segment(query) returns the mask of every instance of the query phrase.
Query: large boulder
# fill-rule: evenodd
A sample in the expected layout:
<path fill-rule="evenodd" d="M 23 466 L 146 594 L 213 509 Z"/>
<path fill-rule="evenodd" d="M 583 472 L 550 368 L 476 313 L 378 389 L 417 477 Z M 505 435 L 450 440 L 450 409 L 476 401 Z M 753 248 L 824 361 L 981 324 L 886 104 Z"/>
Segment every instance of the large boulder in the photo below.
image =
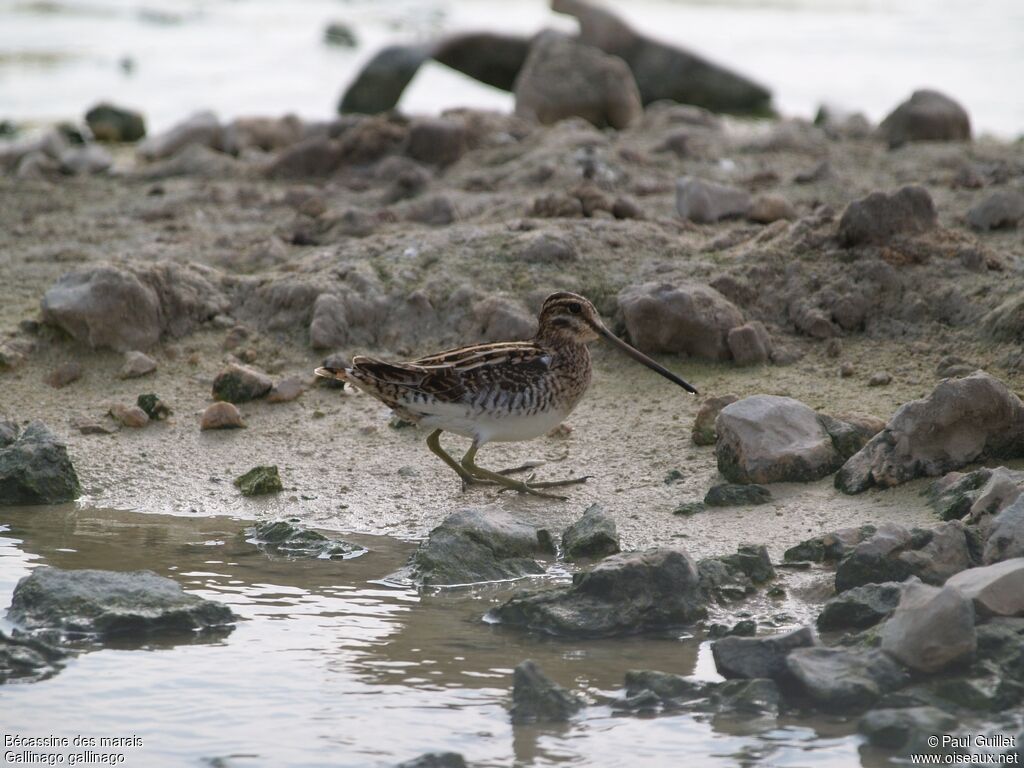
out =
<path fill-rule="evenodd" d="M 785 659 L 786 667 L 796 682 L 799 691 L 810 699 L 817 707 L 830 712 L 846 712 L 867 709 L 883 695 L 904 686 L 910 678 L 900 666 L 881 652 L 874 649 L 863 651 L 840 648 L 810 647 L 794 649 Z"/>
<path fill-rule="evenodd" d="M 174 337 L 183 336 L 198 325 L 228 310 L 230 302 L 211 280 L 213 274 L 203 268 L 166 262 L 151 264 L 131 263 L 120 265 L 103 263 L 64 274 L 46 292 L 41 302 L 43 321 L 59 326 L 74 338 L 96 348 L 104 347 L 123 352 L 153 347 L 164 334 Z"/>
<path fill-rule="evenodd" d="M 350 113 L 376 114 L 393 109 L 397 104 L 405 88 L 429 56 L 429 52 L 421 46 L 392 45 L 382 49 L 369 60 L 347 88 L 338 105 L 338 111 L 343 114 Z"/>
<path fill-rule="evenodd" d="M 788 670 L 785 659 L 794 649 L 816 646 L 816 640 L 810 628 L 803 627 L 789 633 L 767 637 L 755 638 L 728 636 L 712 643 L 711 650 L 718 672 L 728 678 L 768 678 L 777 682 L 788 681 Z"/>
<path fill-rule="evenodd" d="M 938 476 L 974 461 L 1024 456 L 1024 404 L 1000 381 L 981 370 L 967 377 L 941 381 L 928 397 L 910 402 L 900 407 L 883 430 L 845 463 L 835 477 L 836 487 L 847 493 L 859 493 L 873 486 L 891 487 L 921 476 Z"/>
<path fill-rule="evenodd" d="M 1024 557 L 1024 495 L 1022 495 L 995 516 L 988 531 L 983 553 L 983 561 L 987 564 Z"/>
<path fill-rule="evenodd" d="M 120 572 L 88 569 L 66 570 L 50 567 L 39 567 L 20 580 L 15 588 L 7 618 L 29 630 L 55 630 L 70 636 L 145 636 L 184 634 L 219 628 L 232 623 L 236 617 L 227 606 L 186 593 L 177 582 L 148 571 Z"/>
<path fill-rule="evenodd" d="M 716 420 L 716 454 L 719 471 L 733 483 L 803 482 L 820 479 L 838 468 L 842 461 L 830 435 L 814 410 L 792 398 L 768 395 L 754 395 L 724 406 Z"/>
<path fill-rule="evenodd" d="M 572 117 L 580 117 L 599 127 L 626 128 L 642 116 L 643 110 L 636 84 L 628 67 L 622 60 L 553 32 L 546 32 L 537 36 L 531 46 L 530 52 L 514 83 L 515 113 L 521 117 L 535 119 L 545 125 Z"/>
<path fill-rule="evenodd" d="M 602 561 L 588 572 L 575 574 L 571 586 L 538 592 L 517 594 L 490 614 L 502 622 L 556 635 L 601 637 L 626 635 L 690 624 L 706 615 L 705 600 L 694 561 L 682 550 L 664 548 L 615 555 Z"/>
<path fill-rule="evenodd" d="M 682 353 L 709 360 L 728 360 L 731 354 L 728 344 L 728 334 L 730 330 L 743 324 L 743 316 L 739 309 L 712 287 L 699 283 L 666 284 L 646 283 L 625 288 L 618 294 L 618 304 L 624 320 L 627 332 L 634 345 L 646 352 Z"/>
<path fill-rule="evenodd" d="M 892 147 L 897 147 L 912 141 L 967 141 L 971 139 L 970 119 L 965 109 L 955 101 L 940 93 L 932 90 L 918 90 L 913 93 L 910 98 L 899 105 L 883 120 L 878 129 L 878 135 Z"/>
<path fill-rule="evenodd" d="M 34 421 L 13 441 L 0 447 L 0 506 L 54 504 L 72 501 L 80 495 L 81 490 L 78 478 L 65 446 L 42 422 Z"/>
<path fill-rule="evenodd" d="M 764 115 L 771 112 L 771 94 L 767 89 L 745 77 L 683 49 L 666 44 L 636 32 L 609 11 L 583 0 L 553 0 L 551 9 L 577 17 L 579 21 L 581 42 L 596 47 L 621 58 L 628 64 L 635 78 L 644 105 L 665 99 L 699 106 L 717 112 Z"/>
<path fill-rule="evenodd" d="M 913 236 L 934 229 L 938 222 L 937 215 L 931 196 L 925 188 L 910 184 L 893 193 L 874 192 L 849 204 L 839 220 L 838 237 L 841 245 L 848 247 L 867 245 L 885 245 L 896 236 Z"/>
<path fill-rule="evenodd" d="M 515 667 L 513 675 L 513 690 L 511 712 L 511 719 L 514 724 L 565 722 L 582 707 L 582 702 L 571 692 L 563 688 L 546 676 L 532 660 L 526 660 Z"/>
<path fill-rule="evenodd" d="M 976 614 L 983 618 L 995 616 L 1024 616 L 1024 557 L 1017 557 L 989 565 L 965 570 L 947 579 L 946 586 L 956 589 L 973 601 Z"/>
<path fill-rule="evenodd" d="M 746 190 L 686 175 L 678 180 L 676 186 L 676 211 L 681 218 L 699 223 L 713 223 L 723 219 L 746 216 L 752 205 L 751 195 Z"/>
<path fill-rule="evenodd" d="M 553 555 L 553 543 L 547 531 L 519 521 L 499 509 L 467 509 L 450 514 L 415 551 L 406 567 L 389 578 L 396 581 L 405 581 L 424 586 L 452 586 L 514 579 L 544 573 L 544 567 L 536 558 Z"/>
<path fill-rule="evenodd" d="M 928 584 L 941 585 L 952 575 L 972 566 L 971 547 L 967 531 L 959 521 L 951 521 L 929 529 L 908 529 L 892 523 L 883 523 L 872 536 L 856 546 L 843 557 L 836 570 L 835 582 L 837 593 L 868 584 L 890 581 L 900 582 L 914 575 Z"/>
<path fill-rule="evenodd" d="M 913 579 L 905 585 L 899 607 L 880 629 L 881 649 L 901 663 L 919 672 L 933 673 L 959 662 L 964 662 L 972 657 L 977 647 L 977 636 L 975 628 L 975 613 L 971 600 L 953 587 L 938 588 Z"/>

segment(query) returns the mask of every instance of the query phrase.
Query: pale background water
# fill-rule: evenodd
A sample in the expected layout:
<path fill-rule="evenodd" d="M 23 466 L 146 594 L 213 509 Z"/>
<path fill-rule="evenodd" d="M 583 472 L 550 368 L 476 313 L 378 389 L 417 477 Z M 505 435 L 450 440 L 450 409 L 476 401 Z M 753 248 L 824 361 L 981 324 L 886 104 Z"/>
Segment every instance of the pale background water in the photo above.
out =
<path fill-rule="evenodd" d="M 74 118 L 101 98 L 143 110 L 153 128 L 163 128 L 198 109 L 212 108 L 222 117 L 293 112 L 313 120 L 331 117 L 341 91 L 365 60 L 385 43 L 426 40 L 445 32 L 480 29 L 529 34 L 546 25 L 573 31 L 575 21 L 552 13 L 542 0 L 317 0 L 1 0 L 0 5 L 0 118 L 39 121 Z M 976 130 L 1013 138 L 1024 132 L 1024 101 L 1019 92 L 1024 73 L 1024 3 L 1020 0 L 641 0 L 610 5 L 637 28 L 707 55 L 770 86 L 784 114 L 810 117 L 821 102 L 862 111 L 876 121 L 917 87 L 936 87 L 962 102 L 971 114 Z M 454 105 L 510 109 L 512 97 L 434 64 L 428 64 L 413 81 L 400 106 L 407 112 L 435 112 Z M 355 50 L 324 45 L 324 25 L 333 20 L 349 23 L 360 40 Z M 126 57 L 134 61 L 134 73 L 126 75 L 119 64 Z"/>

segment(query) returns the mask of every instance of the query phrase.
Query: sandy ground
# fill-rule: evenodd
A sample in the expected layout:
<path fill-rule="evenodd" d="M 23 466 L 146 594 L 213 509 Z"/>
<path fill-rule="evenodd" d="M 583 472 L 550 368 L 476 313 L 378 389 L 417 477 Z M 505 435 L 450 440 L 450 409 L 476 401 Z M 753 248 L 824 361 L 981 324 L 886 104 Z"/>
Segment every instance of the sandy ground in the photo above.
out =
<path fill-rule="evenodd" d="M 479 459 L 493 468 L 541 458 L 538 479 L 590 474 L 588 484 L 570 489 L 567 503 L 474 489 L 462 494 L 456 477 L 426 450 L 419 430 L 389 428 L 387 409 L 367 396 L 313 386 L 295 403 L 242 405 L 248 430 L 200 433 L 198 416 L 210 401 L 210 383 L 231 355 L 223 349 L 226 328 L 208 327 L 150 350 L 160 369 L 148 378 L 122 381 L 117 376 L 122 356 L 46 335 L 23 367 L 0 374 L 0 418 L 43 419 L 67 440 L 85 490 L 82 504 L 184 515 L 294 516 L 323 528 L 418 539 L 456 508 L 495 503 L 528 520 L 561 529 L 598 501 L 616 516 L 625 548 L 681 543 L 697 556 L 725 553 L 743 541 L 765 542 L 775 556 L 803 538 L 838 527 L 885 520 L 923 526 L 935 520 L 920 494 L 925 482 L 849 498 L 835 492 L 829 479 L 813 484 L 772 486 L 774 501 L 761 507 L 713 509 L 688 518 L 671 514 L 681 502 L 699 500 L 717 479 L 713 448 L 693 446 L 689 433 L 699 402 L 609 350 L 597 350 L 593 388 L 569 420 L 571 434 L 523 444 L 487 446 Z M 571 288 L 590 294 L 606 313 L 619 287 L 632 282 L 701 278 L 747 268 L 760 254 L 778 270 L 785 267 L 784 245 L 747 246 L 762 228 L 742 221 L 697 228 L 674 219 L 672 182 L 680 173 L 715 169 L 709 159 L 682 159 L 652 151 L 667 129 L 659 124 L 619 137 L 596 134 L 611 156 L 627 144 L 646 156 L 630 183 L 655 190 L 641 199 L 647 220 L 576 219 L 534 220 L 532 226 L 573 236 L 583 261 L 561 266 L 525 265 L 501 256 L 518 236 L 529 201 L 535 193 L 564 189 L 574 124 L 564 124 L 526 139 L 516 156 L 498 147 L 475 150 L 436 180 L 461 211 L 460 221 L 437 229 L 401 221 L 383 224 L 372 235 L 309 248 L 287 242 L 297 214 L 282 202 L 288 192 L 311 184 L 257 180 L 170 179 L 157 184 L 121 178 L 26 181 L 0 177 L 0 330 L 15 334 L 21 321 L 37 317 L 41 295 L 60 274 L 83 264 L 112 259 L 199 261 L 233 274 L 287 275 L 322 260 L 369 262 L 389 285 L 450 291 L 456 279 L 519 297 L 530 307 L 551 288 Z M 917 181 L 930 187 L 950 246 L 977 244 L 1010 265 L 1003 273 L 950 273 L 947 260 L 899 267 L 920 273 L 920 298 L 926 303 L 938 301 L 927 281 L 944 279 L 985 311 L 1013 291 L 1024 246 L 1016 230 L 985 235 L 983 244 L 961 224 L 964 209 L 986 191 L 955 189 L 949 181 L 964 160 L 1013 163 L 1015 148 L 1000 144 L 923 145 L 892 154 L 871 141 L 732 153 L 738 176 L 769 172 L 802 213 L 823 201 L 840 213 L 846 202 L 873 189 Z M 902 403 L 927 394 L 938 380 L 936 362 L 955 353 L 989 369 L 1020 391 L 1024 378 L 1001 365 L 1014 345 L 993 343 L 971 327 L 950 327 L 929 319 L 898 339 L 846 334 L 839 359 L 826 355 L 826 344 L 770 324 L 777 342 L 804 355 L 792 365 L 745 369 L 671 357 L 661 359 L 708 395 L 769 393 L 793 396 L 828 414 L 867 413 L 886 418 Z M 155 392 L 175 410 L 170 421 L 111 435 L 82 435 L 70 425 L 76 416 L 102 417 L 112 403 L 130 404 L 144 392 Z M 263 332 L 250 343 L 257 364 L 276 376 L 310 376 L 320 358 L 299 335 Z M 243 499 L 230 481 L 255 464 L 277 463 L 287 490 L 272 499 Z M 334 209 L 358 204 L 367 194 L 338 181 L 312 183 Z M 796 187 L 787 180 L 824 156 L 836 167 L 838 180 Z M 42 383 L 47 372 L 68 359 L 83 365 L 84 378 L 58 391 Z M 398 340 L 377 354 L 428 353 L 451 338 Z M 821 251 L 792 256 L 793 268 L 806 274 L 830 270 Z M 531 182 L 530 171 L 543 162 L 556 166 L 551 182 Z M 885 369 L 895 376 L 889 387 L 867 387 L 869 375 Z M 839 378 L 839 361 L 853 362 L 855 376 Z M 482 176 L 498 191 L 473 192 Z M 453 454 L 464 449 L 459 438 L 450 437 Z M 680 470 L 681 480 L 665 483 L 669 471 Z M 132 158 L 122 151 L 117 164 L 127 168 Z M 408 264 L 395 256 L 416 249 Z"/>

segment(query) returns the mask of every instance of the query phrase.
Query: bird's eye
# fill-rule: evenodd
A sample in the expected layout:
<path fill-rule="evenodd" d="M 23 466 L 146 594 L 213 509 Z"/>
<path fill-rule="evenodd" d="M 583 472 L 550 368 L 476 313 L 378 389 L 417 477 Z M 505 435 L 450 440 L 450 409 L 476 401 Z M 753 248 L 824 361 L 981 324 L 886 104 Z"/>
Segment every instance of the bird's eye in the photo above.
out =
<path fill-rule="evenodd" d="M 578 303 L 574 302 L 568 304 L 567 307 L 570 313 L 575 314 L 579 314 L 582 310 L 582 306 Z"/>

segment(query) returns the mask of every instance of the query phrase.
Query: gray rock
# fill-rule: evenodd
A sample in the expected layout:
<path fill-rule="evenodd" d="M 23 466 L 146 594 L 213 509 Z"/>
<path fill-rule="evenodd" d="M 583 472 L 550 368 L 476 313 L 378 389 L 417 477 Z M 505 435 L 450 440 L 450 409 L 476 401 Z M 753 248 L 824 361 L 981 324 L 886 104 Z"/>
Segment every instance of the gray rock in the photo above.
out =
<path fill-rule="evenodd" d="M 816 642 L 812 630 L 807 626 L 788 633 L 769 637 L 749 638 L 730 636 L 714 642 L 711 646 L 713 656 L 718 672 L 728 678 L 768 678 L 777 682 L 790 680 L 785 658 L 795 649 L 814 646 Z"/>
<path fill-rule="evenodd" d="M 749 79 L 688 51 L 662 42 L 636 32 L 605 8 L 580 0 L 554 0 L 551 8 L 557 12 L 573 15 L 580 21 L 580 42 L 597 47 L 624 60 L 633 72 L 644 105 L 661 100 L 670 100 L 719 112 L 760 115 L 772 114 L 770 91 Z"/>
<path fill-rule="evenodd" d="M 991 194 L 968 210 L 966 217 L 968 224 L 974 229 L 983 231 L 996 229 L 1016 227 L 1024 217 L 1024 194 L 1013 190 L 1000 190 Z"/>
<path fill-rule="evenodd" d="M 338 538 L 330 538 L 316 531 L 301 527 L 288 520 L 274 520 L 259 523 L 252 528 L 246 529 L 247 540 L 263 551 L 291 558 L 308 558 L 338 560 L 351 558 L 366 553 L 366 548 Z"/>
<path fill-rule="evenodd" d="M 553 544 L 547 531 L 522 522 L 497 509 L 473 510 L 468 508 L 449 515 L 414 552 L 407 567 L 388 578 L 427 586 L 453 586 L 514 579 L 545 573 L 537 558 L 553 554 Z"/>
<path fill-rule="evenodd" d="M 987 565 L 1006 560 L 1024 557 L 1024 495 L 1018 497 L 1015 501 L 1004 509 L 993 519 L 983 551 L 983 560 Z"/>
<path fill-rule="evenodd" d="M 839 222 L 838 235 L 840 244 L 847 248 L 864 245 L 885 245 L 895 237 L 917 235 L 933 229 L 937 226 L 937 214 L 930 194 L 923 187 L 912 185 L 904 187 L 892 194 L 875 192 L 848 205 Z"/>
<path fill-rule="evenodd" d="M 123 379 L 132 379 L 141 377 L 154 372 L 157 368 L 157 362 L 151 357 L 142 352 L 136 350 L 132 350 L 125 353 L 123 364 L 119 373 L 119 377 Z"/>
<path fill-rule="evenodd" d="M 141 113 L 123 108 L 107 103 L 101 103 L 88 110 L 85 115 L 85 120 L 96 141 L 117 143 L 122 142 L 134 142 L 144 138 L 146 131 L 145 122 Z"/>
<path fill-rule="evenodd" d="M 753 484 L 740 484 L 727 483 L 716 485 L 709 489 L 704 499 L 704 503 L 709 506 L 723 507 L 749 505 L 758 505 L 768 503 L 772 498 L 770 491 L 764 486 Z"/>
<path fill-rule="evenodd" d="M 878 135 L 892 147 L 897 147 L 911 141 L 969 141 L 971 137 L 971 127 L 967 112 L 956 102 L 942 94 L 931 90 L 918 90 L 913 93 L 909 99 L 898 106 L 883 120 L 878 129 Z"/>
<path fill-rule="evenodd" d="M 506 91 L 512 91 L 517 77 L 529 53 L 531 40 L 525 37 L 482 32 L 453 35 L 443 39 L 435 45 L 432 54 L 434 60 L 484 83 Z"/>
<path fill-rule="evenodd" d="M 243 177 L 247 171 L 247 166 L 231 156 L 198 143 L 190 143 L 169 158 L 156 161 L 135 170 L 131 173 L 132 177 L 139 180 L 156 181 L 180 177 L 190 177 L 202 179 L 223 179 Z"/>
<path fill-rule="evenodd" d="M 503 622 L 557 635 L 602 637 L 627 635 L 690 624 L 706 615 L 705 601 L 695 564 L 684 551 L 664 548 L 615 555 L 603 560 L 587 572 L 575 575 L 571 586 L 533 593 L 519 593 L 490 613 L 493 617 Z"/>
<path fill-rule="evenodd" d="M 690 680 L 682 676 L 650 670 L 627 671 L 625 678 L 626 699 L 622 708 L 648 710 L 655 706 L 670 709 L 687 709 L 704 712 L 710 711 L 758 715 L 778 715 L 781 696 L 775 681 L 764 679 L 738 679 L 717 683 Z"/>
<path fill-rule="evenodd" d="M 428 57 L 428 50 L 419 46 L 392 45 L 382 49 L 367 62 L 343 94 L 338 106 L 338 112 L 342 114 L 355 113 L 376 114 L 393 109 L 397 104 L 405 88 Z"/>
<path fill-rule="evenodd" d="M 980 459 L 1024 457 L 1024 405 L 1002 382 L 981 370 L 963 379 L 948 379 L 940 382 L 928 397 L 907 403 L 898 409 L 885 428 L 844 464 L 835 477 L 836 487 L 847 493 L 859 493 L 873 486 L 891 487 L 921 476 L 938 476 Z"/>
<path fill-rule="evenodd" d="M 946 585 L 958 590 L 973 602 L 977 617 L 985 618 L 996 616 L 1024 616 L 1024 557 L 1016 557 L 983 567 L 971 568 L 954 575 L 947 580 Z"/>
<path fill-rule="evenodd" d="M 818 480 L 839 468 L 841 459 L 829 434 L 814 411 L 804 404 L 792 398 L 767 395 L 757 395 L 742 399 L 723 408 L 716 420 L 716 455 L 719 472 L 731 482 L 742 483 L 802 482 Z"/>
<path fill-rule="evenodd" d="M 873 746 L 895 751 L 904 755 L 925 753 L 930 754 L 936 751 L 927 741 L 928 737 L 938 734 L 950 733 L 956 730 L 959 720 L 954 716 L 935 707 L 923 706 L 896 709 L 882 708 L 869 711 L 859 720 L 858 729 Z"/>
<path fill-rule="evenodd" d="M 122 265 L 100 264 L 64 274 L 46 292 L 41 303 L 43 321 L 60 327 L 74 338 L 95 348 L 106 347 L 117 351 L 144 350 L 155 345 L 162 335 L 179 337 L 191 331 L 198 325 L 226 312 L 229 306 L 228 298 L 208 279 L 209 272 L 203 268 L 166 262 L 157 262 L 152 264 L 130 263 Z"/>
<path fill-rule="evenodd" d="M 306 137 L 306 129 L 301 120 L 293 113 L 278 118 L 264 117 L 243 117 L 232 120 L 223 130 L 221 143 L 224 152 L 236 156 L 248 151 L 257 150 L 264 152 L 275 152 L 293 145 Z"/>
<path fill-rule="evenodd" d="M 743 324 L 743 318 L 739 309 L 713 288 L 699 283 L 682 283 L 678 285 L 647 283 L 624 288 L 618 295 L 618 305 L 623 317 L 627 332 L 634 345 L 646 352 L 684 353 L 700 358 L 712 360 L 728 360 L 731 354 L 727 339 L 730 330 Z"/>
<path fill-rule="evenodd" d="M 934 482 L 928 491 L 930 503 L 943 520 L 960 519 L 974 523 L 997 514 L 1016 501 L 1024 490 L 1024 474 L 1004 467 L 997 467 L 993 469 L 983 468 L 967 473 L 951 472 Z"/>
<path fill-rule="evenodd" d="M 773 346 L 767 330 L 760 321 L 752 321 L 728 331 L 727 342 L 733 359 L 737 365 L 747 366 L 752 365 L 762 365 L 770 362 Z"/>
<path fill-rule="evenodd" d="M 788 562 L 806 561 L 811 562 L 835 562 L 841 559 L 863 541 L 874 535 L 878 529 L 872 525 L 866 525 L 859 527 L 845 528 L 806 540 L 784 551 L 784 560 Z"/>
<path fill-rule="evenodd" d="M 768 224 L 781 220 L 794 221 L 798 216 L 796 209 L 786 198 L 776 194 L 760 194 L 753 198 L 752 205 L 746 216 L 753 222 L 764 224 Z"/>
<path fill-rule="evenodd" d="M 622 60 L 554 32 L 544 32 L 534 38 L 528 55 L 515 81 L 515 115 L 549 124 L 571 117 L 580 117 L 599 127 L 626 128 L 642 116 L 643 110 L 637 85 L 629 68 Z"/>
<path fill-rule="evenodd" d="M 344 22 L 335 21 L 328 24 L 324 31 L 324 42 L 328 45 L 346 48 L 355 48 L 358 44 L 358 40 L 354 31 L 350 25 Z"/>
<path fill-rule="evenodd" d="M 835 583 L 837 592 L 842 592 L 857 586 L 888 581 L 900 582 L 911 576 L 916 576 L 929 584 L 942 585 L 950 576 L 972 566 L 971 549 L 964 526 L 956 520 L 928 529 L 908 529 L 892 523 L 882 524 L 870 538 L 862 542 L 844 556 L 837 567 Z"/>
<path fill-rule="evenodd" d="M 678 180 L 676 186 L 676 211 L 681 218 L 700 223 L 712 223 L 728 218 L 747 216 L 752 206 L 752 196 L 745 190 L 691 176 L 685 176 Z"/>
<path fill-rule="evenodd" d="M 29 630 L 57 630 L 70 635 L 116 636 L 169 635 L 222 628 L 236 619 L 228 606 L 185 593 L 177 582 L 148 571 L 118 572 L 92 569 L 68 570 L 41 566 L 19 581 L 14 591 L 8 618 Z"/>
<path fill-rule="evenodd" d="M 585 512 L 582 518 L 565 530 L 562 537 L 562 548 L 566 559 L 573 560 L 583 558 L 597 558 L 615 554 L 621 551 L 615 521 L 599 504 L 593 504 Z"/>
<path fill-rule="evenodd" d="M 15 421 L 0 421 L 0 448 L 4 448 L 10 445 L 16 441 L 20 432 L 20 428 Z"/>
<path fill-rule="evenodd" d="M 529 239 L 519 252 L 518 257 L 525 261 L 534 263 L 557 264 L 575 261 L 579 259 L 578 251 L 574 243 L 569 239 L 561 235 L 542 233 Z"/>
<path fill-rule="evenodd" d="M 79 146 L 73 146 L 62 152 L 59 159 L 60 169 L 63 173 L 70 175 L 92 175 L 106 173 L 113 164 L 113 158 L 109 152 L 101 146 L 94 144 L 88 144 Z"/>
<path fill-rule="evenodd" d="M 216 376 L 212 385 L 212 394 L 215 400 L 236 404 L 248 402 L 265 396 L 272 389 L 273 381 L 269 376 L 261 371 L 250 367 L 237 364 L 231 364 Z"/>
<path fill-rule="evenodd" d="M 824 606 L 817 620 L 817 626 L 820 631 L 853 630 L 863 629 L 877 624 L 891 615 L 899 603 L 902 595 L 902 585 L 896 582 L 871 583 L 849 589 L 830 599 Z"/>
<path fill-rule="evenodd" d="M 740 544 L 735 554 L 703 559 L 698 563 L 699 577 L 702 591 L 709 597 L 723 603 L 743 598 L 755 592 L 757 586 L 773 579 L 776 575 L 765 545 Z"/>
<path fill-rule="evenodd" d="M 137 151 L 143 159 L 150 161 L 167 158 L 177 154 L 190 145 L 197 145 L 210 149 L 219 149 L 221 145 L 222 128 L 216 115 L 209 111 L 202 111 L 194 114 L 165 132 L 149 137 L 139 144 Z"/>
<path fill-rule="evenodd" d="M 32 421 L 15 440 L 0 448 L 0 506 L 54 504 L 72 501 L 80 495 L 81 490 L 78 478 L 64 444 L 41 421 Z"/>
<path fill-rule="evenodd" d="M 34 638 L 24 637 L 11 637 L 0 630 L 0 685 L 13 680 L 21 682 L 32 682 L 48 678 L 57 672 L 63 666 L 63 662 L 67 655 L 63 650 Z"/>
<path fill-rule="evenodd" d="M 717 439 L 717 433 L 715 429 L 715 422 L 721 409 L 739 399 L 737 395 L 729 393 L 718 397 L 709 397 L 703 400 L 698 410 L 691 433 L 692 440 L 697 445 L 714 445 Z"/>
<path fill-rule="evenodd" d="M 334 294 L 322 293 L 316 299 L 313 306 L 313 314 L 309 329 L 310 346 L 314 349 L 336 349 L 344 344 L 348 338 L 348 326 L 345 305 L 342 299 Z"/>
<path fill-rule="evenodd" d="M 468 148 L 468 140 L 467 131 L 462 122 L 447 118 L 417 118 L 410 123 L 408 142 L 406 151 L 410 157 L 422 163 L 445 167 L 459 160 Z"/>
<path fill-rule="evenodd" d="M 433 752 L 424 754 L 411 760 L 403 762 L 397 765 L 396 768 L 467 768 L 467 763 L 461 754 L 453 752 Z"/>
<path fill-rule="evenodd" d="M 793 649 L 785 659 L 786 667 L 797 683 L 798 689 L 818 707 L 829 712 L 848 712 L 866 709 L 876 702 L 884 693 L 903 687 L 910 679 L 899 665 L 877 650 L 860 651 L 838 648 L 809 647 Z"/>
<path fill-rule="evenodd" d="M 953 587 L 937 588 L 915 580 L 905 583 L 900 605 L 880 629 L 881 649 L 907 667 L 925 673 L 932 673 L 973 657 L 977 644 L 974 609 L 971 600 Z"/>
<path fill-rule="evenodd" d="M 517 665 L 514 671 L 513 694 L 511 710 L 512 724 L 565 722 L 583 706 L 577 696 L 558 685 L 545 675 L 533 661 L 527 660 Z"/>

